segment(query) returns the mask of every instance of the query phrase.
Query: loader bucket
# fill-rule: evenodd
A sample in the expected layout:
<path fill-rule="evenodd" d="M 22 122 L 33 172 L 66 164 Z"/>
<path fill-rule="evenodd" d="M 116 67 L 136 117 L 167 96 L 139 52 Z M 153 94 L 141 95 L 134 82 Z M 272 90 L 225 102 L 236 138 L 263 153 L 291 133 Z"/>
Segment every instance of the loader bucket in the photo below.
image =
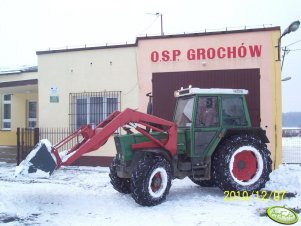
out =
<path fill-rule="evenodd" d="M 20 175 L 26 176 L 27 175 L 31 175 L 35 174 L 35 176 L 40 177 L 49 177 L 57 167 L 57 164 L 54 157 L 52 156 L 51 151 L 51 145 L 49 141 L 47 140 L 41 140 L 35 147 L 28 155 L 20 164 L 20 165 L 16 167 L 15 176 Z"/>

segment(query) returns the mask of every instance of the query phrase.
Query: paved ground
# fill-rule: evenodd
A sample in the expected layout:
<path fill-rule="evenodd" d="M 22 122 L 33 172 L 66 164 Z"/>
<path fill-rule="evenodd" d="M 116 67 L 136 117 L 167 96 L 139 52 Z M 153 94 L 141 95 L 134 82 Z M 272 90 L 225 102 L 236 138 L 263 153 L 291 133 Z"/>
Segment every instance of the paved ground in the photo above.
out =
<path fill-rule="evenodd" d="M 0 162 L 15 163 L 16 163 L 16 156 L 17 150 L 16 152 L 16 147 L 8 146 L 0 146 Z"/>

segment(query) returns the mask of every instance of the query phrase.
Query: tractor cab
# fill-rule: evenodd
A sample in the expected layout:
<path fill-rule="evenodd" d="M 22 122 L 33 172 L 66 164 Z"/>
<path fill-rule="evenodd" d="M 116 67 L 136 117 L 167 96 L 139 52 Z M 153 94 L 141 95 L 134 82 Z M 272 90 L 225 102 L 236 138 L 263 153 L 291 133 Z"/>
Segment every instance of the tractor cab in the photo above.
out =
<path fill-rule="evenodd" d="M 174 96 L 177 98 L 177 102 L 174 115 L 174 121 L 185 137 L 190 137 L 190 141 L 186 148 L 187 154 L 191 157 L 197 157 L 202 159 L 203 161 L 206 156 L 210 156 L 219 142 L 221 133 L 230 128 L 251 127 L 245 96 L 248 92 L 247 90 L 239 89 L 207 89 L 193 88 L 189 87 L 189 88 L 176 91 Z"/>

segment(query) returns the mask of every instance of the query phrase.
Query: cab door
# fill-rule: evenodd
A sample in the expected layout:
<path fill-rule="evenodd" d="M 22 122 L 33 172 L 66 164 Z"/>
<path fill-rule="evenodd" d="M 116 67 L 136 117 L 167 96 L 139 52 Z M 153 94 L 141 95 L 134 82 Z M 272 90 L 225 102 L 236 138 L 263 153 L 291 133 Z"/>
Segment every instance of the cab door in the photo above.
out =
<path fill-rule="evenodd" d="M 220 113 L 219 96 L 199 96 L 197 100 L 197 106 L 195 114 L 195 118 L 194 127 L 193 133 L 194 133 L 192 137 L 194 138 L 193 143 L 194 148 L 193 153 L 193 157 L 197 157 L 202 161 L 210 150 L 215 140 L 219 133 L 220 129 Z"/>

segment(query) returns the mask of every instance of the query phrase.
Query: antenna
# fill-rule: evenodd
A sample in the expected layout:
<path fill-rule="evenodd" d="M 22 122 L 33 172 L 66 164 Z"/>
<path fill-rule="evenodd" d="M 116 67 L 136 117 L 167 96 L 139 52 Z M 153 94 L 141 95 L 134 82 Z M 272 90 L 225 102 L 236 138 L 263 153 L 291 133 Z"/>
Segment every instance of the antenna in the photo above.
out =
<path fill-rule="evenodd" d="M 158 17 L 160 16 L 161 22 L 161 36 L 165 35 L 164 34 L 163 29 L 163 14 L 159 12 L 155 12 L 157 13 L 145 13 L 149 15 L 154 15 Z"/>

